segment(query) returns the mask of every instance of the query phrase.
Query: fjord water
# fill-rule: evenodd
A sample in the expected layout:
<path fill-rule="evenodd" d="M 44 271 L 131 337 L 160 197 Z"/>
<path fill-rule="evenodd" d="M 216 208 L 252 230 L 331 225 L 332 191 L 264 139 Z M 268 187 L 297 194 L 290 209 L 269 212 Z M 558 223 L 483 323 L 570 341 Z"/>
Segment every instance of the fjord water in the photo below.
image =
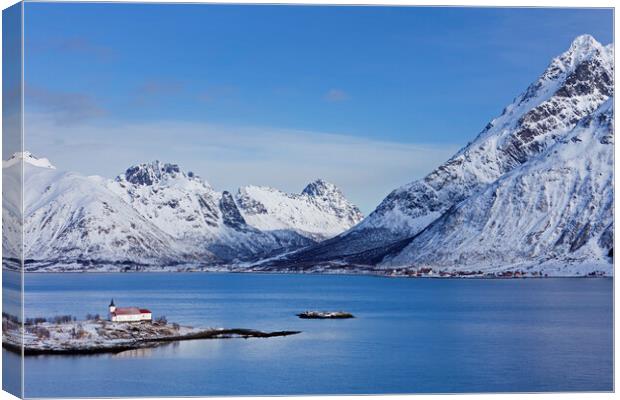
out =
<path fill-rule="evenodd" d="M 31 316 L 105 314 L 111 297 L 117 304 L 149 307 L 156 315 L 166 315 L 168 320 L 195 326 L 239 327 L 263 330 L 301 330 L 302 334 L 277 338 L 186 341 L 147 350 L 89 356 L 41 356 L 25 358 L 25 394 L 29 397 L 80 397 L 200 395 L 238 395 L 455 392 L 612 391 L 613 318 L 612 313 L 613 283 L 611 279 L 521 279 L 504 280 L 392 279 L 363 276 L 227 274 L 144 274 L 26 274 L 25 314 Z M 350 311 L 357 317 L 349 320 L 299 320 L 294 314 L 309 309 Z M 3 350 L 5 360 L 15 356 Z"/>

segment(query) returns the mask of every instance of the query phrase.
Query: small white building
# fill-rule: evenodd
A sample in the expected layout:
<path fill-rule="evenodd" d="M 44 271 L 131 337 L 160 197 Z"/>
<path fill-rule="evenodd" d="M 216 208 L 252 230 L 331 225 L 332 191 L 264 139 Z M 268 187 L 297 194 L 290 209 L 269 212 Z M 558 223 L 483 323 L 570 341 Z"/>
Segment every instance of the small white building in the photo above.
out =
<path fill-rule="evenodd" d="M 152 315 L 151 311 L 147 309 L 143 309 L 136 307 L 116 307 L 112 298 L 109 308 L 109 317 L 110 321 L 115 322 L 129 322 L 152 321 Z"/>

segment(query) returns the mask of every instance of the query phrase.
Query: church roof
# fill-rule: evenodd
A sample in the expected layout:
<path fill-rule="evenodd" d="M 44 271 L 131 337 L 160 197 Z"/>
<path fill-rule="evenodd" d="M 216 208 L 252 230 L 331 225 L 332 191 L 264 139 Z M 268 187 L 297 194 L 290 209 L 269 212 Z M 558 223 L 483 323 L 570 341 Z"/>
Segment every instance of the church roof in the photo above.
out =
<path fill-rule="evenodd" d="M 116 315 L 133 315 L 147 313 L 151 313 L 151 311 L 147 309 L 141 309 L 137 307 L 119 307 L 121 308 L 116 308 L 116 310 L 111 314 Z"/>

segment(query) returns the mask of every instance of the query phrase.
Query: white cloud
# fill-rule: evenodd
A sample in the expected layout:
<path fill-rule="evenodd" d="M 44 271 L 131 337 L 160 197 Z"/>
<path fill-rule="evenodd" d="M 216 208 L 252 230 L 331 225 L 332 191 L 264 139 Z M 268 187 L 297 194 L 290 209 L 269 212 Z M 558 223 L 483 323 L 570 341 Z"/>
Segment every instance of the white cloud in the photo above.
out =
<path fill-rule="evenodd" d="M 430 145 L 392 142 L 338 134 L 265 128 L 220 126 L 211 124 L 171 121 L 140 123 L 118 123 L 105 125 L 79 124 L 60 127 L 51 119 L 43 115 L 29 115 L 25 121 L 25 147 L 38 156 L 44 156 L 61 169 L 113 177 L 135 163 L 155 160 L 177 163 L 186 171 L 190 170 L 201 176 L 219 190 L 235 190 L 240 186 L 251 184 L 272 186 L 285 191 L 298 192 L 311 180 L 321 177 L 336 184 L 367 214 L 392 190 L 401 185 L 423 176 L 448 158 L 457 150 L 457 146 Z"/>

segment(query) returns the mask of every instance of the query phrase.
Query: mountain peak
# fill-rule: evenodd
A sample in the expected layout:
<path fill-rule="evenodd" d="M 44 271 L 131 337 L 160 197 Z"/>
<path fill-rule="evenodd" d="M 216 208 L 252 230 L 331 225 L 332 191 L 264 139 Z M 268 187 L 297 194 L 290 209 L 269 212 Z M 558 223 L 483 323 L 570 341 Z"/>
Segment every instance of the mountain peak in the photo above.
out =
<path fill-rule="evenodd" d="M 51 169 L 57 169 L 47 158 L 38 158 L 28 151 L 22 152 L 17 152 L 12 155 L 8 160 L 3 161 L 3 169 L 19 163 L 23 161 L 23 162 L 37 167 Z"/>
<path fill-rule="evenodd" d="M 566 51 L 553 59 L 543 73 L 520 95 L 509 105 L 503 111 L 501 115 L 490 122 L 482 131 L 476 140 L 485 138 L 492 132 L 504 131 L 511 123 L 524 121 L 520 119 L 527 112 L 532 113 L 531 117 L 541 122 L 549 122 L 544 116 L 555 118 L 556 116 L 550 115 L 550 109 L 560 110 L 560 107 L 554 107 L 551 103 L 557 102 L 557 98 L 574 98 L 573 108 L 579 108 L 579 104 L 587 104 L 593 99 L 584 99 L 582 96 L 601 97 L 598 101 L 613 95 L 614 50 L 612 44 L 604 46 L 591 35 L 585 34 L 576 37 Z M 580 117 L 575 116 L 570 119 L 574 124 Z M 545 110 L 532 110 L 541 105 Z"/>
<path fill-rule="evenodd" d="M 236 195 L 235 201 L 247 224 L 259 230 L 277 232 L 293 231 L 305 238 L 317 241 L 321 241 L 335 236 L 349 229 L 360 221 L 364 217 L 357 207 L 348 201 L 336 186 L 321 179 L 317 179 L 306 186 L 301 194 L 292 194 L 268 187 L 262 186 L 247 186 L 239 189 Z"/>
<path fill-rule="evenodd" d="M 136 185 L 152 185 L 166 178 L 189 177 L 190 179 L 194 177 L 194 174 L 190 172 L 186 175 L 177 164 L 167 163 L 163 163 L 156 159 L 155 161 L 147 163 L 143 163 L 129 167 L 120 178 Z"/>
<path fill-rule="evenodd" d="M 588 34 L 584 34 L 576 37 L 572 42 L 569 49 L 554 59 L 552 61 L 544 76 L 551 78 L 558 76 L 562 76 L 562 73 L 570 73 L 576 66 L 585 61 L 594 58 L 599 58 L 604 64 L 613 63 L 613 50 L 612 46 L 604 46 L 592 36 Z"/>
<path fill-rule="evenodd" d="M 328 195 L 333 194 L 343 195 L 337 186 L 324 180 L 319 178 L 314 181 L 310 183 L 303 189 L 302 194 L 315 197 Z"/>
<path fill-rule="evenodd" d="M 580 49 L 599 48 L 603 46 L 591 35 L 589 34 L 583 34 L 576 37 L 571 44 L 570 48 L 574 50 Z"/>

